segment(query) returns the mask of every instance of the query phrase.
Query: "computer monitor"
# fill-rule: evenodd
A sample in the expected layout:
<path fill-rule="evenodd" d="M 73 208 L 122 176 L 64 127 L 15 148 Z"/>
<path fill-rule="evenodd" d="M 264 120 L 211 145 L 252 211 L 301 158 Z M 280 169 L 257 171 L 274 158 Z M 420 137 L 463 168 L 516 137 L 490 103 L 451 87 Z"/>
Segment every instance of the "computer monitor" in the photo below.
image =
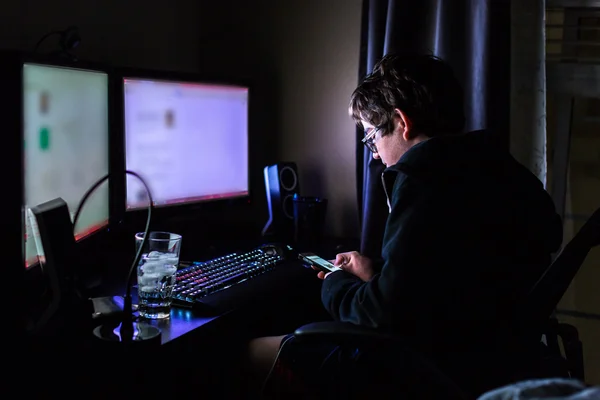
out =
<path fill-rule="evenodd" d="M 149 74 L 124 74 L 122 78 L 124 130 L 126 169 L 140 174 L 149 186 L 156 207 L 189 205 L 217 200 L 249 197 L 249 141 L 248 137 L 249 115 L 249 87 L 244 85 L 209 82 L 198 79 L 153 77 Z M 138 179 L 129 175 L 126 179 L 126 210 L 134 210 L 147 207 L 146 191 Z"/>
<path fill-rule="evenodd" d="M 22 64 L 22 98 L 24 170 L 25 236 L 25 264 L 31 266 L 43 260 L 44 253 L 35 218 L 29 208 L 59 197 L 65 200 L 73 217 L 85 192 L 99 179 L 109 172 L 109 74 L 105 71 L 49 63 L 24 60 Z M 107 226 L 109 218 L 109 185 L 105 182 L 90 196 L 81 213 L 75 228 L 76 239 L 80 240 Z"/>

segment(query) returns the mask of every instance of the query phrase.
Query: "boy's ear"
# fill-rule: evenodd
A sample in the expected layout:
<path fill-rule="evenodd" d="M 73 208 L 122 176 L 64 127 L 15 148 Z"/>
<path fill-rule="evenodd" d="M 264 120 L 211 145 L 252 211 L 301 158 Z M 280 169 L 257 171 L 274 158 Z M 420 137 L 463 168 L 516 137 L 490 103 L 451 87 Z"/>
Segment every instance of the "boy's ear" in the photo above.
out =
<path fill-rule="evenodd" d="M 407 141 L 414 138 L 414 133 L 412 129 L 412 122 L 408 116 L 400 109 L 396 108 L 394 111 L 396 116 L 394 119 L 395 123 L 395 129 L 399 128 L 402 129 L 402 133 L 403 137 Z"/>

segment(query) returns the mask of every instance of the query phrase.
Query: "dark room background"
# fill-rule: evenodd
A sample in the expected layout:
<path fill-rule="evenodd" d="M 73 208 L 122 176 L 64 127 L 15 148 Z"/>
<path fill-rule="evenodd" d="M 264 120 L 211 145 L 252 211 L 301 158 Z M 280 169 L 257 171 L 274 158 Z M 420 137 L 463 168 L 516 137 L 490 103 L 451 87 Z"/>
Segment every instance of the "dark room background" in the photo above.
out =
<path fill-rule="evenodd" d="M 196 72 L 225 77 L 249 79 L 255 84 L 251 100 L 255 107 L 251 125 L 256 164 L 252 172 L 252 180 L 256 184 L 257 213 L 251 217 L 267 222 L 262 167 L 280 161 L 295 161 L 298 165 L 302 194 L 323 196 L 329 199 L 326 228 L 329 235 L 351 237 L 359 236 L 356 187 L 356 156 L 355 127 L 348 115 L 348 99 L 358 80 L 360 49 L 362 0 L 171 0 L 167 1 L 117 0 L 8 0 L 0 3 L 0 48 L 31 49 L 46 32 L 77 25 L 83 40 L 77 53 L 82 58 L 116 65 Z M 522 1 L 511 2 L 512 53 L 511 58 L 511 137 L 513 154 L 543 179 L 552 167 L 552 151 L 546 152 L 546 145 L 551 147 L 554 133 L 546 136 L 546 112 L 548 116 L 548 131 L 552 132 L 562 108 L 548 78 L 548 111 L 545 92 L 538 89 L 537 84 L 546 85 L 544 62 L 551 67 L 552 56 L 561 61 L 563 31 L 561 27 L 542 35 L 543 23 L 572 24 L 575 17 L 586 23 L 600 24 L 600 9 L 580 10 L 574 18 L 564 9 L 586 1 Z M 570 194 L 567 210 L 572 214 L 565 227 L 569 235 L 581 225 L 574 217 L 586 216 L 592 207 L 598 207 L 598 155 L 597 150 L 598 98 L 598 75 L 580 86 L 594 93 L 567 93 L 580 108 L 574 108 Z M 575 279 L 560 307 L 571 312 L 560 317 L 578 327 L 584 344 L 586 367 L 590 383 L 600 383 L 599 319 L 598 256 L 597 251 Z M 531 33 L 539 24 L 540 42 L 533 42 Z M 560 76 L 554 82 L 566 82 L 571 91 L 573 81 Z M 541 18 L 547 4 L 558 8 Z M 584 109 L 596 112 L 580 118 Z M 548 68 L 548 77 L 552 77 L 553 68 Z M 582 11 L 590 14 L 580 19 Z M 540 146 L 540 156 L 533 150 Z M 42 50 L 53 41 L 49 38 Z"/>
<path fill-rule="evenodd" d="M 255 89 L 252 96 L 255 111 L 251 125 L 253 141 L 261 141 L 252 157 L 258 162 L 252 172 L 258 204 L 257 218 L 266 221 L 262 167 L 278 161 L 295 161 L 298 165 L 302 194 L 323 196 L 329 199 L 327 233 L 337 236 L 358 236 L 356 202 L 354 126 L 347 113 L 349 96 L 357 83 L 362 0 L 299 0 L 213 1 L 201 0 L 141 1 L 59 0 L 48 2 L 37 0 L 2 2 L 0 6 L 0 48 L 30 50 L 45 33 L 76 25 L 83 39 L 76 53 L 81 58 L 115 65 L 196 72 L 252 81 Z M 49 38 L 39 49 L 49 49 L 57 38 Z"/>

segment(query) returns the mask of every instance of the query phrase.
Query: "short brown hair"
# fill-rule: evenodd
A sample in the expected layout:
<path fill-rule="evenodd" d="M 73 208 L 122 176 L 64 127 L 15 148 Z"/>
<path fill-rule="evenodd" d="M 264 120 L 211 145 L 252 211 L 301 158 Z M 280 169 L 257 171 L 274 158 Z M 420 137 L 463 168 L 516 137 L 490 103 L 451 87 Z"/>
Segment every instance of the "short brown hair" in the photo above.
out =
<path fill-rule="evenodd" d="M 393 131 L 393 117 L 395 108 L 402 110 L 413 123 L 413 129 L 430 137 L 463 132 L 465 121 L 462 88 L 449 65 L 439 58 L 431 55 L 399 54 L 387 54 L 375 65 L 373 72 L 365 77 L 352 94 L 350 104 L 351 115 L 358 125 L 363 120 L 382 130 L 383 135 Z"/>

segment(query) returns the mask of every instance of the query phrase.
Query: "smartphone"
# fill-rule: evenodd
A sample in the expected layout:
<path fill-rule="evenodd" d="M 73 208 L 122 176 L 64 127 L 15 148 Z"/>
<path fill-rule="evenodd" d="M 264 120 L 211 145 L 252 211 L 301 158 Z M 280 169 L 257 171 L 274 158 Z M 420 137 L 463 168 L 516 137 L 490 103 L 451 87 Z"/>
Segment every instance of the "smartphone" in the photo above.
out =
<path fill-rule="evenodd" d="M 313 253 L 306 252 L 304 253 L 299 253 L 298 258 L 304 262 L 311 265 L 316 267 L 327 273 L 328 272 L 332 272 L 337 271 L 342 269 L 335 266 L 330 262 L 324 259 Z"/>

